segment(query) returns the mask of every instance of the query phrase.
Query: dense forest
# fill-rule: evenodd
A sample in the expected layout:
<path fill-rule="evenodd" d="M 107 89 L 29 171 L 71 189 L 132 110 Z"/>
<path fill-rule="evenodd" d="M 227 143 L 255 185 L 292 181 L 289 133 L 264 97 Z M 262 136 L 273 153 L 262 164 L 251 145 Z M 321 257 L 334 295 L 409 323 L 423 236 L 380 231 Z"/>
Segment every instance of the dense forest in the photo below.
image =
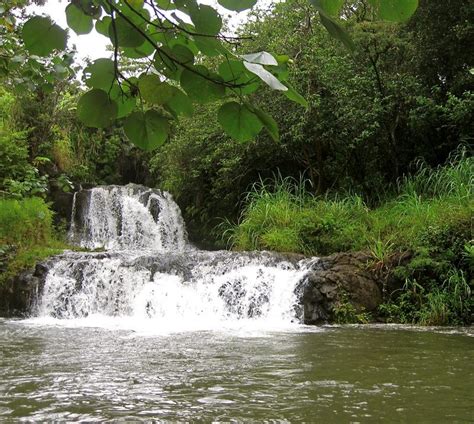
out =
<path fill-rule="evenodd" d="M 349 251 L 369 251 L 372 259 L 367 265 L 379 274 L 385 297 L 378 316 L 385 321 L 433 325 L 471 323 L 474 312 L 473 288 L 474 250 L 472 230 L 474 162 L 472 152 L 474 121 L 474 2 L 460 0 L 422 1 L 409 21 L 396 23 L 377 20 L 368 1 L 348 1 L 339 13 L 354 46 L 352 51 L 328 33 L 308 0 L 288 0 L 250 11 L 249 19 L 239 27 L 234 47 L 240 55 L 266 50 L 279 59 L 279 77 L 293 88 L 291 100 L 267 87 L 249 95 L 253 104 L 271 114 L 278 125 L 279 137 L 263 131 L 249 141 L 235 141 L 220 127 L 218 110 L 222 102 L 217 100 L 195 105 L 193 114 L 170 124 L 168 140 L 153 150 L 141 150 L 125 136 L 123 118 L 106 128 L 89 128 L 77 117 L 77 104 L 90 78 L 74 64 L 74 50 L 37 63 L 23 48 L 16 29 L 9 29 L 10 12 L 20 21 L 27 18 L 22 1 L 14 9 L 0 5 L 0 207 L 0 285 L 39 260 L 66 247 L 67 222 L 56 204 L 63 194 L 98 185 L 137 183 L 170 191 L 182 210 L 192 242 L 209 249 L 270 250 L 318 256 Z M 148 70 L 145 62 L 130 60 L 120 64 L 130 78 Z M 216 66 L 214 56 L 200 58 L 207 67 Z M 364 321 L 368 317 L 348 313 L 347 321 Z"/>

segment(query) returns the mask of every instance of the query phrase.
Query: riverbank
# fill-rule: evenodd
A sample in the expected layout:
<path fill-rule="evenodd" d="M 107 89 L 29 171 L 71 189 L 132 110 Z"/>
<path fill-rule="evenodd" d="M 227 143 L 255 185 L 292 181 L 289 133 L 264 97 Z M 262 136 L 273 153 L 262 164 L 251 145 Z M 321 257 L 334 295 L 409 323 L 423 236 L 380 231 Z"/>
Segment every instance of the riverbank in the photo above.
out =
<path fill-rule="evenodd" d="M 319 256 L 340 252 L 364 251 L 368 253 L 367 268 L 377 275 L 384 300 L 378 311 L 379 318 L 389 322 L 429 325 L 456 325 L 473 323 L 474 302 L 471 293 L 473 289 L 474 248 L 472 235 L 474 159 L 462 153 L 443 166 L 433 170 L 422 165 L 414 175 L 401 181 L 394 193 L 371 209 L 360 196 L 316 197 L 307 191 L 304 183 L 281 178 L 274 181 L 257 183 L 247 197 L 247 204 L 237 225 L 228 225 L 223 233 L 232 248 L 238 250 L 267 249 L 282 252 L 293 252 Z M 345 314 L 348 322 L 361 321 L 357 314 Z"/>
<path fill-rule="evenodd" d="M 19 288 L 15 286 L 17 277 L 26 270 L 34 268 L 36 264 L 51 256 L 59 253 L 68 247 L 60 235 L 60 230 L 53 225 L 53 212 L 43 199 L 35 197 L 18 200 L 14 199 L 0 199 L 0 310 L 3 315 L 10 313 L 17 308 L 17 301 Z"/>
<path fill-rule="evenodd" d="M 22 271 L 33 266 L 38 262 L 52 255 L 59 253 L 68 247 L 59 234 L 60 230 L 53 226 L 53 213 L 43 199 L 36 197 L 20 199 L 0 199 L 0 286 L 17 275 Z"/>

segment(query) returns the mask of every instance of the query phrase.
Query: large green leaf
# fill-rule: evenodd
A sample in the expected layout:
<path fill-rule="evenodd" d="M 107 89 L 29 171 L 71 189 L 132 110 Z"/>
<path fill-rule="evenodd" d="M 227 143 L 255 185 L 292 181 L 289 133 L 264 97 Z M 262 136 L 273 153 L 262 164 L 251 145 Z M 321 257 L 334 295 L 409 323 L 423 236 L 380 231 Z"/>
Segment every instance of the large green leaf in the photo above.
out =
<path fill-rule="evenodd" d="M 257 2 L 257 0 L 218 0 L 218 3 L 226 9 L 239 12 L 244 10 L 249 9 L 254 6 Z"/>
<path fill-rule="evenodd" d="M 155 46 L 147 40 L 141 46 L 137 47 L 125 47 L 121 50 L 126 57 L 134 59 L 143 58 L 151 56 L 155 51 Z"/>
<path fill-rule="evenodd" d="M 132 112 L 136 105 L 136 98 L 132 96 L 132 95 L 129 91 L 125 91 L 126 87 L 123 86 L 121 87 L 115 84 L 110 91 L 110 95 L 111 99 L 117 103 L 118 109 L 117 115 L 117 119 L 122 118 L 128 115 Z"/>
<path fill-rule="evenodd" d="M 307 100 L 301 95 L 288 83 L 286 83 L 288 90 L 284 93 L 287 98 L 307 108 L 309 106 Z"/>
<path fill-rule="evenodd" d="M 182 66 L 192 65 L 194 62 L 194 54 L 189 48 L 181 44 L 176 44 L 171 47 L 163 46 L 158 49 L 154 57 L 154 66 L 160 73 L 171 79 L 178 80 Z"/>
<path fill-rule="evenodd" d="M 81 8 L 72 3 L 71 3 L 65 8 L 67 22 L 68 26 L 75 31 L 78 35 L 82 34 L 86 34 L 90 32 L 93 27 L 93 20 L 91 16 L 85 14 Z"/>
<path fill-rule="evenodd" d="M 172 89 L 172 95 L 165 105 L 166 109 L 176 117 L 180 115 L 184 115 L 189 117 L 193 115 L 193 106 L 191 101 L 189 97 L 179 89 L 175 87 L 171 87 Z"/>
<path fill-rule="evenodd" d="M 204 103 L 216 100 L 224 96 L 225 94 L 225 87 L 218 82 L 223 80 L 220 76 L 209 72 L 203 65 L 193 66 L 192 70 L 188 69 L 183 70 L 180 80 L 181 86 L 192 99 L 200 103 Z"/>
<path fill-rule="evenodd" d="M 26 49 L 32 54 L 39 56 L 47 56 L 55 50 L 65 50 L 67 43 L 67 32 L 52 22 L 50 18 L 46 17 L 35 16 L 29 19 L 24 25 L 22 31 L 22 36 Z"/>
<path fill-rule="evenodd" d="M 172 0 L 155 0 L 158 7 L 163 10 L 172 10 L 176 9 L 176 6 L 174 5 Z"/>
<path fill-rule="evenodd" d="M 265 69 L 262 65 L 248 62 L 243 62 L 244 66 L 251 72 L 256 75 L 264 82 L 273 89 L 281 91 L 288 91 L 287 87 L 280 82 L 275 76 Z"/>
<path fill-rule="evenodd" d="M 253 108 L 253 112 L 257 115 L 266 130 L 275 142 L 280 140 L 278 125 L 274 119 L 267 113 L 262 110 L 257 108 Z"/>
<path fill-rule="evenodd" d="M 150 151 L 164 144 L 168 136 L 169 130 L 169 124 L 167 119 L 162 116 L 157 112 L 153 110 L 150 110 L 145 113 L 141 112 L 136 112 L 131 114 L 124 123 L 124 129 L 125 133 L 132 143 L 146 151 Z"/>
<path fill-rule="evenodd" d="M 320 12 L 319 14 L 320 16 L 321 22 L 329 33 L 329 34 L 343 43 L 345 47 L 351 51 L 355 50 L 355 46 L 351 38 L 346 30 L 334 20 L 324 13 Z"/>
<path fill-rule="evenodd" d="M 340 12 L 345 0 L 312 0 L 312 2 L 316 7 L 316 3 L 318 3 L 318 7 L 319 7 L 327 14 L 333 16 L 338 16 Z"/>
<path fill-rule="evenodd" d="M 260 86 L 260 81 L 254 75 L 249 73 L 246 69 L 241 61 L 233 60 L 227 60 L 218 66 L 219 74 L 223 79 L 224 81 L 235 85 L 240 94 L 249 94 L 257 90 Z"/>
<path fill-rule="evenodd" d="M 155 69 L 161 74 L 171 79 L 179 80 L 180 72 L 180 67 L 176 62 L 171 48 L 165 46 L 161 46 L 156 52 L 154 56 L 154 61 L 153 61 Z"/>
<path fill-rule="evenodd" d="M 117 117 L 118 109 L 117 103 L 110 99 L 108 95 L 105 91 L 98 89 L 93 89 L 82 96 L 79 100 L 77 107 L 77 112 L 79 120 L 85 124 L 86 126 L 98 128 L 104 128 L 110 126 Z"/>
<path fill-rule="evenodd" d="M 418 6 L 418 0 L 369 0 L 372 6 L 376 9 L 378 17 L 383 20 L 399 22 L 405 21 L 411 17 L 416 10 Z"/>
<path fill-rule="evenodd" d="M 224 48 L 221 43 L 219 39 L 213 37 L 203 36 L 194 36 L 195 43 L 198 48 L 204 55 L 212 57 L 214 56 L 218 56 L 223 53 Z"/>
<path fill-rule="evenodd" d="M 74 4 L 82 10 L 84 14 L 93 18 L 94 19 L 98 19 L 101 17 L 102 13 L 102 8 L 99 1 L 97 0 L 72 0 L 71 3 Z"/>
<path fill-rule="evenodd" d="M 126 0 L 125 2 L 129 9 L 131 8 L 137 10 L 143 8 L 144 4 L 144 0 Z"/>
<path fill-rule="evenodd" d="M 106 16 L 100 20 L 97 20 L 95 26 L 96 31 L 100 34 L 105 35 L 103 36 L 109 37 L 109 28 L 111 24 L 112 20 L 109 16 Z"/>
<path fill-rule="evenodd" d="M 335 6 L 328 3 L 332 0 L 323 1 L 325 0 L 309 0 L 311 4 L 315 7 L 319 14 L 321 22 L 326 29 L 330 34 L 332 36 L 342 42 L 345 46 L 349 50 L 353 51 L 355 47 L 353 42 L 346 30 L 331 17 L 329 12 L 333 11 L 335 8 Z"/>
<path fill-rule="evenodd" d="M 115 23 L 111 22 L 109 26 L 109 37 L 113 45 L 117 45 L 121 47 L 138 47 L 144 44 L 146 40 L 140 31 L 140 29 L 133 25 L 124 18 L 120 16 L 115 19 Z"/>
<path fill-rule="evenodd" d="M 194 62 L 194 55 L 192 51 L 187 47 L 185 45 L 179 44 L 175 44 L 171 49 L 173 58 L 179 63 L 181 64 L 188 65 L 192 65 Z"/>
<path fill-rule="evenodd" d="M 110 59 L 102 58 L 96 60 L 90 65 L 85 68 L 84 73 L 86 77 L 85 83 L 90 87 L 102 89 L 105 91 L 109 91 L 112 85 L 115 80 L 115 67 L 114 62 Z"/>
<path fill-rule="evenodd" d="M 218 13 L 213 7 L 205 5 L 201 5 L 197 8 L 192 8 L 190 12 L 190 16 L 193 23 L 196 29 L 196 32 L 200 34 L 211 35 L 217 35 L 220 31 L 222 27 L 222 19 Z"/>
<path fill-rule="evenodd" d="M 123 95 L 114 100 L 117 104 L 118 108 L 117 117 L 117 119 L 122 118 L 129 115 L 135 108 L 136 106 L 136 100 L 135 98 L 128 95 Z"/>
<path fill-rule="evenodd" d="M 256 137 L 262 128 L 263 124 L 259 117 L 245 106 L 235 102 L 230 102 L 225 104 L 219 109 L 218 116 L 218 120 L 225 132 L 235 140 L 242 142 L 251 140 Z"/>
<path fill-rule="evenodd" d="M 150 74 L 152 75 L 143 75 L 139 78 L 138 85 L 142 98 L 147 102 L 151 104 L 162 105 L 168 102 L 171 98 L 173 94 L 172 86 L 165 82 L 161 81 L 158 75 Z"/>
<path fill-rule="evenodd" d="M 218 71 L 220 76 L 222 77 L 224 81 L 231 83 L 235 83 L 235 84 L 239 83 L 242 78 L 245 74 L 246 70 L 241 61 L 235 60 L 231 60 L 229 59 L 219 65 Z"/>

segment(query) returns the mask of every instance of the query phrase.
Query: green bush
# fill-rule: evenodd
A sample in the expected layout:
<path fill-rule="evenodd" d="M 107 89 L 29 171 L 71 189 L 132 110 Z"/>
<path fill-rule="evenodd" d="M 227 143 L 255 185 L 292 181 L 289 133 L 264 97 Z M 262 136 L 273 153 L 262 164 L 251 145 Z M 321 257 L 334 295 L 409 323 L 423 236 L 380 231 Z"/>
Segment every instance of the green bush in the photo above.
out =
<path fill-rule="evenodd" d="M 48 244 L 52 239 L 52 213 L 43 200 L 39 198 L 34 197 L 21 200 L 7 199 L 0 200 L 0 244 L 11 244 L 22 247 L 26 247 L 41 244 Z"/>
<path fill-rule="evenodd" d="M 362 247 L 368 224 L 368 210 L 361 199 L 355 196 L 339 200 L 332 200 L 315 197 L 305 190 L 306 181 L 299 181 L 289 178 L 276 177 L 273 181 L 262 181 L 254 185 L 252 190 L 247 194 L 248 205 L 242 214 L 240 224 L 229 229 L 226 233 L 232 246 L 238 250 L 265 249 L 287 252 L 293 252 L 311 254 L 327 254 L 337 251 L 358 249 Z"/>
<path fill-rule="evenodd" d="M 58 253 L 66 247 L 64 243 L 59 241 L 52 224 L 53 214 L 43 199 L 33 197 L 21 200 L 11 199 L 0 199 L 0 286 L 23 270 L 32 266 L 37 262 L 51 255 Z"/>

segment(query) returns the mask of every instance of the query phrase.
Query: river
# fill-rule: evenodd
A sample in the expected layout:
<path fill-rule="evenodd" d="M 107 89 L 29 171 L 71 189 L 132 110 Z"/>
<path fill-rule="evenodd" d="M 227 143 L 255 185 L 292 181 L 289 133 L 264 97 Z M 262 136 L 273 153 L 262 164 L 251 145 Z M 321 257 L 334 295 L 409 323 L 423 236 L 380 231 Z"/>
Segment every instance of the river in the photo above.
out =
<path fill-rule="evenodd" d="M 474 329 L 423 329 L 386 326 L 366 327 L 313 327 L 299 326 L 287 331 L 266 331 L 235 328 L 227 331 L 193 331 L 157 335 L 106 328 L 36 324 L 32 321 L 1 321 L 0 328 L 0 422 L 58 420 L 87 422 L 113 420 L 246 421 L 253 420 L 305 422 L 474 422 Z"/>

